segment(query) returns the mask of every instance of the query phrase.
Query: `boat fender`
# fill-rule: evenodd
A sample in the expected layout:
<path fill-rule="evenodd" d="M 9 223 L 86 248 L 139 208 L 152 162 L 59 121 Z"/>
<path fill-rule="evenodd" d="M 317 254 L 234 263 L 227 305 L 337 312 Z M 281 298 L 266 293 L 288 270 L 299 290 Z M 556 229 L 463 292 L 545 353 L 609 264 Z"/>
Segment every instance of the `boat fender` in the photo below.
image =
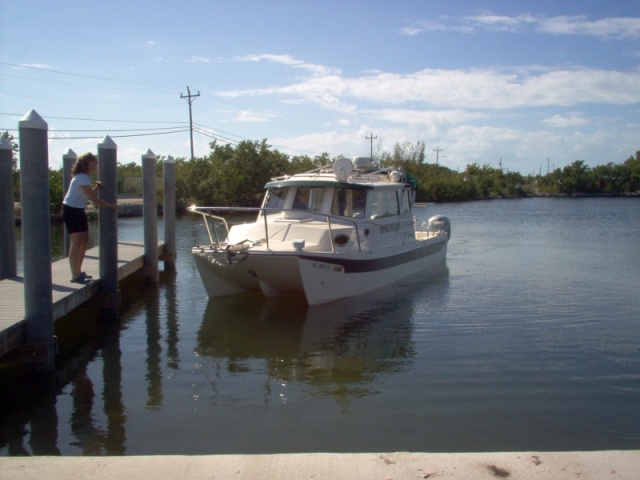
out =
<path fill-rule="evenodd" d="M 228 264 L 232 264 L 233 263 L 233 259 L 236 255 L 235 251 L 234 253 L 227 245 L 227 248 L 225 250 L 225 257 Z"/>
<path fill-rule="evenodd" d="M 226 246 L 225 250 L 227 263 L 230 264 L 234 263 L 233 260 L 236 255 L 245 251 L 251 246 L 246 240 L 244 240 L 235 244 L 231 244 Z"/>

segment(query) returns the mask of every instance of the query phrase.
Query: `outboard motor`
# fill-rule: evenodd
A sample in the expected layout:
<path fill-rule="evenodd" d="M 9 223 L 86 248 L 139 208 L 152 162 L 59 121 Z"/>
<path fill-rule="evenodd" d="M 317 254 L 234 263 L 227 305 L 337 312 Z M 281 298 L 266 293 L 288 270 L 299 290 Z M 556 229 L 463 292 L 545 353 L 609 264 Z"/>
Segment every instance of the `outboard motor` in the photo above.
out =
<path fill-rule="evenodd" d="M 440 215 L 436 215 L 429 218 L 427 230 L 430 234 L 439 236 L 446 235 L 448 240 L 451 235 L 451 225 L 450 221 L 447 216 Z"/>

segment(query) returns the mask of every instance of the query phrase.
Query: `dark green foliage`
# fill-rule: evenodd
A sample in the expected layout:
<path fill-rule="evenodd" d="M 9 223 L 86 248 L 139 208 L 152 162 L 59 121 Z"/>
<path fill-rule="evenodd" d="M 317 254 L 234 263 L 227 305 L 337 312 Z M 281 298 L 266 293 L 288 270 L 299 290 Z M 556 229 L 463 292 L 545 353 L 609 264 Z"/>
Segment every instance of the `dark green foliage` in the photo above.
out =
<path fill-rule="evenodd" d="M 622 164 L 609 164 L 592 169 L 579 159 L 563 169 L 558 169 L 544 176 L 523 176 L 519 173 L 506 171 L 477 163 L 469 164 L 463 172 L 457 172 L 441 165 L 426 162 L 425 146 L 422 141 L 414 145 L 408 143 L 396 144 L 392 153 L 383 153 L 375 159 L 379 167 L 399 167 L 418 180 L 416 202 L 460 201 L 487 198 L 525 196 L 535 194 L 620 194 L 640 191 L 640 151 Z M 286 173 L 294 174 L 330 165 L 333 160 L 327 153 L 313 158 L 302 156 L 289 157 L 273 149 L 265 141 L 245 141 L 234 147 L 230 145 L 219 146 L 212 142 L 210 156 L 189 161 L 183 159 L 176 163 L 178 207 L 185 207 L 192 204 L 215 206 L 258 206 L 262 198 L 264 185 L 272 178 Z"/>
<path fill-rule="evenodd" d="M 6 139 L 10 142 L 12 149 L 12 153 L 13 167 L 14 173 L 17 169 L 17 165 L 18 161 L 17 157 L 18 147 L 17 143 L 14 141 L 14 137 L 7 131 L 4 131 L 0 136 Z"/>
<path fill-rule="evenodd" d="M 243 141 L 236 146 L 211 144 L 210 156 L 189 161 L 182 159 L 176 161 L 176 177 L 177 203 L 180 209 L 193 204 L 211 206 L 225 206 L 230 205 L 248 207 L 259 206 L 263 197 L 265 184 L 272 178 L 281 175 L 306 171 L 330 162 L 327 153 L 313 159 L 306 157 L 295 157 L 291 159 L 286 155 L 276 150 L 272 150 L 265 140 L 260 141 Z"/>
<path fill-rule="evenodd" d="M 50 212 L 53 214 L 60 214 L 62 210 L 63 192 L 63 172 L 61 167 L 60 169 L 56 170 L 49 169 L 49 185 L 50 207 Z"/>
<path fill-rule="evenodd" d="M 573 195 L 577 194 L 614 195 L 640 192 L 640 150 L 621 164 L 610 163 L 592 168 L 577 160 L 562 169 L 558 168 L 544 176 L 527 176 L 475 163 L 469 164 L 463 172 L 457 172 L 441 165 L 426 162 L 425 147 L 423 141 L 413 145 L 408 143 L 395 145 L 393 153 L 383 153 L 374 160 L 379 167 L 399 167 L 418 180 L 416 202 L 459 201 L 500 197 L 514 197 L 539 194 L 546 195 Z M 302 156 L 289 157 L 268 145 L 266 141 L 244 141 L 235 146 L 212 143 L 209 156 L 189 160 L 182 158 L 176 159 L 176 200 L 179 211 L 193 204 L 203 206 L 259 206 L 263 197 L 265 184 L 274 177 L 303 172 L 330 165 L 333 160 L 327 153 L 314 157 Z M 50 170 L 50 193 L 52 214 L 60 211 L 62 196 L 62 170 Z M 141 166 L 133 162 L 129 164 L 118 164 L 118 180 L 142 176 Z M 163 158 L 159 156 L 157 170 L 158 179 L 162 177 Z M 19 171 L 16 172 L 16 198 L 19 198 Z M 162 202 L 161 181 L 158 185 L 158 200 Z"/>

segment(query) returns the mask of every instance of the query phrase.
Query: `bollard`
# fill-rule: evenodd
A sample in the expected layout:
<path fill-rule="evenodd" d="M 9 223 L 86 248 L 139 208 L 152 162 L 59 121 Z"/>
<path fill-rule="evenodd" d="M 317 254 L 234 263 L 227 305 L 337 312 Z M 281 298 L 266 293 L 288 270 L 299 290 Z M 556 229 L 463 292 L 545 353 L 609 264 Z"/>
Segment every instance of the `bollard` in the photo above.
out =
<path fill-rule="evenodd" d="M 118 310 L 119 302 L 118 279 L 118 246 L 117 211 L 100 207 L 98 216 L 99 220 L 99 265 L 101 281 L 100 304 L 100 317 L 106 320 L 118 320 L 119 316 Z M 100 193 L 101 198 L 112 204 L 117 204 L 117 145 L 109 136 L 105 136 L 102 142 L 98 144 L 98 176 L 103 186 Z"/>
<path fill-rule="evenodd" d="M 72 149 L 68 149 L 68 150 L 63 156 L 63 197 L 67 193 L 72 177 L 72 169 L 74 165 L 77 160 L 77 155 Z M 67 258 L 70 246 L 70 242 L 68 232 L 65 224 L 64 229 L 64 249 L 65 255 Z"/>
<path fill-rule="evenodd" d="M 33 109 L 19 121 L 20 155 L 20 171 L 23 245 L 24 255 L 23 265 L 26 336 L 26 343 L 42 354 L 43 362 L 34 368 L 43 371 L 53 371 L 55 358 L 53 319 L 51 259 L 48 147 L 47 139 L 48 125 Z"/>
<path fill-rule="evenodd" d="M 143 189 L 142 187 L 143 199 L 144 243 L 144 276 L 148 284 L 155 284 L 159 283 L 158 262 L 157 201 L 156 168 L 157 160 L 155 155 L 149 148 L 142 158 Z"/>
<path fill-rule="evenodd" d="M 164 233 L 164 249 L 163 258 L 165 271 L 175 271 L 176 255 L 176 198 L 175 175 L 175 159 L 169 155 L 163 163 L 163 211 Z"/>
<path fill-rule="evenodd" d="M 16 276 L 17 274 L 17 264 L 15 230 L 14 194 L 13 177 L 13 153 L 11 143 L 5 138 L 0 135 L 0 280 Z"/>

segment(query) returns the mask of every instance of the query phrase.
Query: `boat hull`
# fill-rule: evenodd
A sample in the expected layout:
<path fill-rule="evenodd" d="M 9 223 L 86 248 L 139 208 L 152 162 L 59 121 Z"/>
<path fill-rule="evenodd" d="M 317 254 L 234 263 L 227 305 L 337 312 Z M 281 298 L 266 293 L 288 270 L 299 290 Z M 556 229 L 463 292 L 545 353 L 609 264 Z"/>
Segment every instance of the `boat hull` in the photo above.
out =
<path fill-rule="evenodd" d="M 304 294 L 308 303 L 314 306 L 378 289 L 411 275 L 419 273 L 445 261 L 447 245 L 447 237 L 433 237 L 423 241 L 417 241 L 376 254 L 365 252 L 325 253 L 318 252 L 292 251 L 251 250 L 231 256 L 226 251 L 199 247 L 193 249 L 194 258 L 208 295 L 214 297 L 230 295 L 260 289 L 266 297 L 272 297 L 290 294 Z"/>

